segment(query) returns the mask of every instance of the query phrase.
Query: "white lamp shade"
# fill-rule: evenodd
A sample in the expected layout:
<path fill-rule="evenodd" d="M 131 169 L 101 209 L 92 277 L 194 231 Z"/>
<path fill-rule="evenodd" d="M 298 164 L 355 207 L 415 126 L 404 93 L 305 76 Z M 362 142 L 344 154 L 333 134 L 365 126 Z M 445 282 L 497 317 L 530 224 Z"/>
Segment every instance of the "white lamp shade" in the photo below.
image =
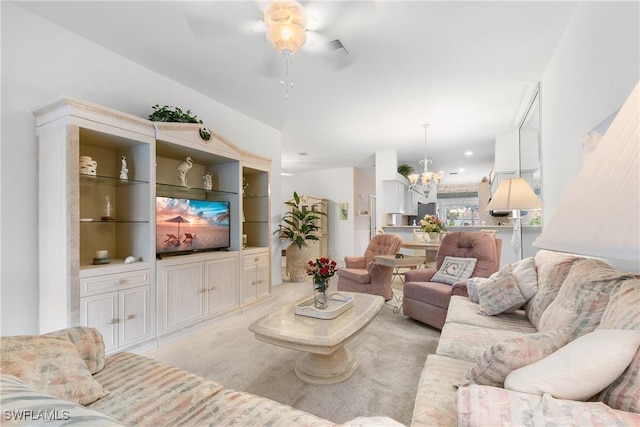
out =
<path fill-rule="evenodd" d="M 414 185 L 417 184 L 417 183 L 419 176 L 418 174 L 409 174 L 407 178 L 409 179 L 410 183 Z"/>
<path fill-rule="evenodd" d="M 532 209 L 538 209 L 542 208 L 542 204 L 524 178 L 513 178 L 511 179 L 504 179 L 500 184 L 495 194 L 487 206 L 487 210 L 509 210 Z"/>
<path fill-rule="evenodd" d="M 563 196 L 549 220 L 544 225 L 543 231 L 533 245 L 540 248 L 621 261 L 609 262 L 622 265 L 626 269 L 640 271 L 640 93 L 640 84 L 638 84 L 618 113 L 604 136 Z"/>

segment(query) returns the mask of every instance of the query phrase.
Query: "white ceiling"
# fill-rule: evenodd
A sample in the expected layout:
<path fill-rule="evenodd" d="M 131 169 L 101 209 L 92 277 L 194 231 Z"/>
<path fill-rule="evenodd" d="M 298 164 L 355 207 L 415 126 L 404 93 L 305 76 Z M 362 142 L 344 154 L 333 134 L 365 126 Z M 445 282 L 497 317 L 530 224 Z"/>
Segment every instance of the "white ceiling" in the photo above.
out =
<path fill-rule="evenodd" d="M 492 169 L 495 136 L 517 125 L 536 82 L 540 81 L 574 7 L 574 2 L 392 1 L 303 1 L 310 25 L 328 40 L 339 39 L 349 53 L 302 50 L 294 55 L 290 76 L 295 84 L 291 100 L 285 100 L 280 81 L 284 74 L 284 61 L 262 34 L 250 32 L 246 26 L 261 19 L 264 3 L 244 1 L 64 2 L 20 2 L 21 6 L 111 50 L 282 131 L 283 135 L 282 171 L 288 172 L 343 166 L 371 167 L 376 151 L 396 150 L 399 162 L 405 162 L 420 170 L 418 163 L 425 151 L 423 123 L 430 123 L 427 136 L 429 157 L 434 157 L 430 170 L 448 173 L 442 183 L 457 184 L 476 183 Z M 467 149 L 474 152 L 473 156 L 462 155 Z M 461 167 L 465 173 L 451 175 Z"/>

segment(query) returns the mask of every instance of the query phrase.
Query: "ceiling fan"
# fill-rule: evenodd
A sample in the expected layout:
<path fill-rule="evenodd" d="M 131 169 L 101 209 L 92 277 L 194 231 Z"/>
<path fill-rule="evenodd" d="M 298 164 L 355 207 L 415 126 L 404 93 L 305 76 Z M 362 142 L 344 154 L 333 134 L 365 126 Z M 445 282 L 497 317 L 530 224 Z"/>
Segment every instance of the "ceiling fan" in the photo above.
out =
<path fill-rule="evenodd" d="M 274 48 L 290 62 L 290 57 L 299 50 L 314 55 L 320 55 L 338 70 L 344 68 L 350 64 L 349 52 L 338 38 L 327 37 L 322 32 L 342 19 L 348 19 L 353 12 L 359 12 L 371 7 L 372 2 L 326 2 L 312 1 L 300 3 L 293 0 L 274 0 L 267 2 L 255 2 L 255 17 L 246 19 L 239 23 L 230 23 L 228 19 L 223 22 L 200 15 L 189 19 L 189 23 L 195 34 L 201 37 L 222 37 L 226 35 L 264 35 Z M 273 68 L 264 63 L 259 74 L 272 75 Z M 266 62 L 273 58 L 265 57 Z"/>

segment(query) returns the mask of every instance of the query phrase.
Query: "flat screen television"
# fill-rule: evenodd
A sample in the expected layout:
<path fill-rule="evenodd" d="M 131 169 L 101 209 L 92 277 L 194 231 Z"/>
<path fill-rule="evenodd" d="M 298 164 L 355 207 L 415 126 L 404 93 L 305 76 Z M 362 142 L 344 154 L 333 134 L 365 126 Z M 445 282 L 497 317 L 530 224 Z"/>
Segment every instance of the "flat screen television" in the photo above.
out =
<path fill-rule="evenodd" d="M 230 206 L 229 202 L 166 197 L 156 197 L 156 252 L 158 256 L 165 254 L 177 254 L 228 248 L 230 244 Z"/>

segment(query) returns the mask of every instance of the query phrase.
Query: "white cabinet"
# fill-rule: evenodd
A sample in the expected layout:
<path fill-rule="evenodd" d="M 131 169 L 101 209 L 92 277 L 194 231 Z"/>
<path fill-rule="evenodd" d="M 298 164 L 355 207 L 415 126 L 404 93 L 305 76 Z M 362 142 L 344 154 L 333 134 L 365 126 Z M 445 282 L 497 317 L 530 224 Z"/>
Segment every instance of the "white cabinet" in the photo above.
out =
<path fill-rule="evenodd" d="M 149 269 L 145 269 L 111 274 L 95 275 L 83 274 L 80 280 L 80 324 L 84 326 L 95 327 L 102 333 L 105 343 L 105 351 L 110 352 L 140 343 L 153 337 L 154 332 L 151 305 L 151 290 L 149 282 Z"/>
<path fill-rule="evenodd" d="M 230 258 L 218 259 L 205 262 L 205 274 L 204 283 L 206 284 L 205 311 L 205 315 L 212 315 L 236 307 L 238 303 L 237 288 L 235 285 L 237 282 L 237 257 Z"/>
<path fill-rule="evenodd" d="M 199 137 L 199 124 L 154 122 L 81 100 L 66 97 L 32 111 L 36 119 L 39 155 L 39 332 L 44 333 L 77 325 L 96 326 L 103 334 L 109 352 L 137 345 L 152 344 L 159 335 L 185 328 L 207 319 L 240 310 L 244 290 L 240 287 L 242 235 L 247 233 L 249 246 L 260 251 L 260 263 L 251 262 L 249 270 L 254 271 L 254 300 L 270 293 L 271 225 L 270 159 L 243 150 L 213 131 L 208 141 Z M 209 247 L 196 247 L 195 253 L 157 260 L 157 240 L 166 238 L 157 223 L 156 196 L 222 202 L 229 207 L 228 212 L 218 213 L 225 235 Z M 176 167 L 188 159 L 188 188 L 177 178 Z M 80 157 L 91 157 L 92 168 L 80 168 Z M 189 235 L 200 237 L 197 223 L 190 223 Z M 127 180 L 119 178 L 124 159 L 128 170 Z M 93 260 L 106 250 L 111 261 Z M 212 187 L 203 183 L 205 174 L 212 177 Z M 229 251 L 200 252 L 213 247 Z M 123 262 L 130 255 L 137 260 L 132 264 Z M 243 198 L 243 179 L 249 186 Z"/>
<path fill-rule="evenodd" d="M 415 191 L 408 191 L 405 197 L 405 214 L 408 215 L 414 215 L 414 216 L 418 214 L 418 203 L 425 203 L 425 197 L 421 194 Z"/>
<path fill-rule="evenodd" d="M 405 184 L 397 180 L 383 180 L 384 204 L 384 213 L 390 214 L 393 213 L 405 213 L 405 195 L 407 188 Z"/>
<path fill-rule="evenodd" d="M 247 251 L 243 254 L 243 291 L 244 289 L 243 301 L 244 305 L 257 301 L 270 294 L 271 288 L 270 283 L 269 252 L 264 250 L 253 250 Z"/>
<path fill-rule="evenodd" d="M 209 253 L 163 259 L 157 263 L 158 301 L 158 334 L 161 335 L 191 326 L 214 315 L 239 309 L 237 294 L 237 265 L 238 254 L 233 252 Z M 180 258 L 189 258 L 188 262 Z"/>
<path fill-rule="evenodd" d="M 155 144 L 153 125 L 149 121 L 72 98 L 64 98 L 35 111 L 39 152 L 39 320 L 41 333 L 85 323 L 93 315 L 86 313 L 87 301 L 80 301 L 80 278 L 84 275 L 97 277 L 130 271 L 124 260 L 128 256 L 135 256 L 147 269 L 154 257 L 152 229 L 153 225 L 153 213 L 151 200 L 152 162 Z M 80 169 L 80 156 L 91 157 L 97 166 L 92 170 Z M 108 252 L 110 263 L 93 265 L 97 250 Z M 129 172 L 127 181 L 119 179 L 122 155 L 127 159 Z M 111 210 L 105 213 L 105 205 L 108 198 Z M 116 333 L 113 343 L 119 343 Z M 105 313 L 99 312 L 94 317 L 100 317 Z"/>

